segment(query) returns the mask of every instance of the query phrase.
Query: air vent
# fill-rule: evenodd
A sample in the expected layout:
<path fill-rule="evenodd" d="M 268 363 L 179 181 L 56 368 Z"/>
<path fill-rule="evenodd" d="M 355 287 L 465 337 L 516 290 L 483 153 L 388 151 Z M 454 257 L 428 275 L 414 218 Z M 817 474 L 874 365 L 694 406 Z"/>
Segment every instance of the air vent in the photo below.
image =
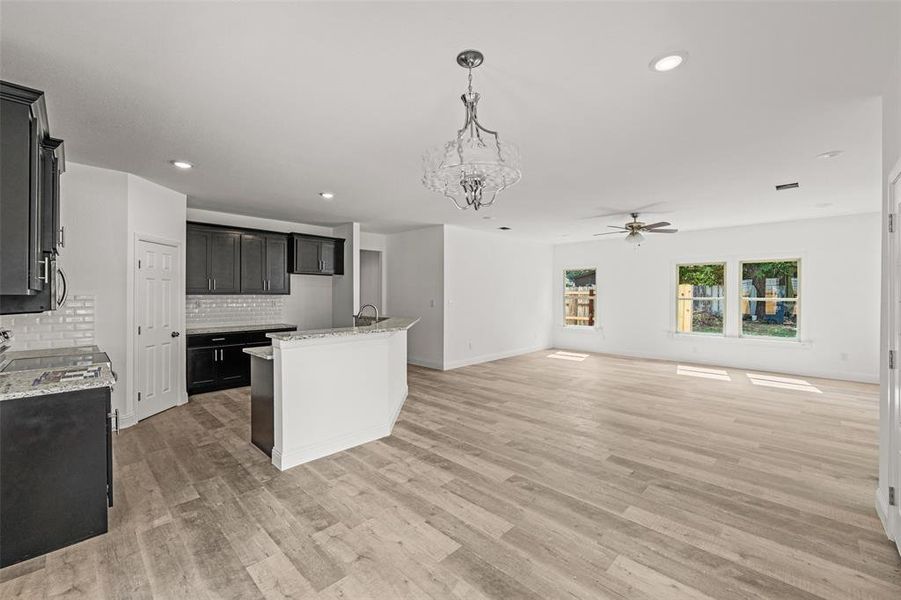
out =
<path fill-rule="evenodd" d="M 794 183 L 789 183 L 777 185 L 775 187 L 776 191 L 780 191 L 790 189 L 799 188 L 799 183 L 797 182 L 792 182 Z"/>

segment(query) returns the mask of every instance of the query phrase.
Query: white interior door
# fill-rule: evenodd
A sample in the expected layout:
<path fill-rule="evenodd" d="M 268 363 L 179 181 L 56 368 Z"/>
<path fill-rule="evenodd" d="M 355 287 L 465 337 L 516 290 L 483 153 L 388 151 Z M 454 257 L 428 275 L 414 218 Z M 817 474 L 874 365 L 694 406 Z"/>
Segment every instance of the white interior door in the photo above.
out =
<path fill-rule="evenodd" d="M 178 313 L 177 306 L 179 291 L 178 283 L 182 278 L 178 247 L 138 239 L 136 243 L 137 270 L 136 281 L 136 330 L 135 342 L 136 390 L 138 397 L 135 416 L 140 420 L 175 406 L 178 399 L 178 368 L 180 336 L 177 320 Z"/>
<path fill-rule="evenodd" d="M 899 369 L 889 371 L 890 398 L 889 396 L 891 425 L 889 446 L 891 458 L 889 462 L 890 478 L 889 485 L 894 488 L 894 505 L 889 505 L 888 525 L 891 529 L 900 554 L 901 552 L 901 449 L 901 375 Z M 894 269 L 893 310 L 892 320 L 894 332 L 893 346 L 896 350 L 901 349 L 901 246 L 898 242 L 901 235 L 896 226 L 892 260 Z M 890 196 L 896 209 L 895 218 L 898 219 L 901 214 L 901 173 L 898 173 L 891 183 Z"/>

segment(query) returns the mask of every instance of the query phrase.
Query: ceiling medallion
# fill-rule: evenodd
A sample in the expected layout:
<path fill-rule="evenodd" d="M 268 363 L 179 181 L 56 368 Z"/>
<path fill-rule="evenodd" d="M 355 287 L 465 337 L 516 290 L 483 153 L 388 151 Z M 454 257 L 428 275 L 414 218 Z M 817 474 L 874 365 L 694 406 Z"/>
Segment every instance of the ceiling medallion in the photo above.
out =
<path fill-rule="evenodd" d="M 483 126 L 478 119 L 476 107 L 481 96 L 472 89 L 472 69 L 482 64 L 484 57 L 478 50 L 465 50 L 458 55 L 456 61 L 460 66 L 468 70 L 468 90 L 460 97 L 465 107 L 465 121 L 455 138 L 444 144 L 427 151 L 423 157 L 424 171 L 422 182 L 428 189 L 441 193 L 462 210 L 472 207 L 476 210 L 492 205 L 500 192 L 518 182 L 522 176 L 518 149 L 513 145 L 500 141 L 498 133 Z"/>

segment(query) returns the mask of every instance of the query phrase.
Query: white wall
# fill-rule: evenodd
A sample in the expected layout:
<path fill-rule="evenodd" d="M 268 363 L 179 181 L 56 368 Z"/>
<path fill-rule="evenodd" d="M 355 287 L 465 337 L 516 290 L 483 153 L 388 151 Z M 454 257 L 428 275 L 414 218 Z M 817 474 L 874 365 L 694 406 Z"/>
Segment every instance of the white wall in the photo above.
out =
<path fill-rule="evenodd" d="M 387 263 L 389 259 L 387 249 L 388 235 L 361 231 L 360 236 L 360 250 L 367 250 L 381 252 L 381 304 L 378 305 L 380 312 L 388 315 L 392 314 L 388 305 L 387 276 Z M 361 304 L 366 303 L 361 300 Z"/>
<path fill-rule="evenodd" d="M 178 281 L 175 322 L 178 331 L 185 332 L 184 275 L 185 271 L 186 213 L 186 195 L 177 192 L 129 174 L 128 179 L 127 246 L 127 265 L 135 265 L 135 248 L 138 239 L 162 242 L 174 242 L 178 247 L 181 277 Z M 135 269 L 129 266 L 126 270 L 126 353 L 128 363 L 126 387 L 126 411 L 122 421 L 134 419 L 135 412 L 134 401 L 139 390 L 135 389 L 136 375 L 134 344 L 135 331 L 134 324 L 136 306 L 135 293 Z M 176 383 L 181 403 L 187 402 L 185 337 L 179 347 Z"/>
<path fill-rule="evenodd" d="M 444 268 L 445 315 L 444 320 L 444 368 L 449 369 L 547 348 L 551 343 L 552 309 L 552 277 L 553 249 L 551 245 L 522 241 L 507 237 L 503 232 L 481 232 L 445 225 Z"/>
<path fill-rule="evenodd" d="M 386 236 L 387 303 L 391 316 L 420 317 L 420 321 L 408 331 L 408 362 L 441 370 L 444 364 L 444 233 L 443 226 L 434 226 Z"/>
<path fill-rule="evenodd" d="M 360 260 L 359 256 L 360 240 L 361 236 L 359 223 L 345 223 L 334 228 L 334 237 L 344 238 L 344 275 L 336 275 L 332 277 L 332 323 L 334 327 L 349 327 L 354 325 L 354 315 L 358 312 L 360 304 L 359 271 Z"/>
<path fill-rule="evenodd" d="M 637 248 L 618 239 L 556 246 L 554 261 L 554 347 L 673 360 L 872 382 L 878 381 L 880 217 L 870 214 L 712 230 L 682 232 L 675 235 L 648 235 L 646 243 Z M 742 260 L 801 258 L 799 341 L 739 338 L 738 262 Z M 675 335 L 676 264 L 683 262 L 727 261 L 727 336 Z M 576 267 L 597 267 L 598 279 L 598 328 L 586 331 L 563 327 L 563 270 Z"/>
<path fill-rule="evenodd" d="M 118 383 L 112 393 L 113 409 L 119 409 L 122 427 L 134 424 L 134 372 L 132 350 L 134 301 L 132 264 L 134 256 L 134 235 L 138 233 L 171 240 L 184 245 L 185 196 L 129 174 L 69 162 L 61 180 L 61 224 L 66 228 L 65 247 L 61 249 L 59 264 L 66 272 L 71 294 L 88 295 L 95 297 L 95 343 L 109 355 L 118 377 Z M 184 302 L 178 304 L 182 311 L 176 317 L 179 323 L 184 324 Z M 182 370 L 179 386 L 183 387 L 184 375 Z M 183 354 L 179 362 L 185 365 Z"/>
<path fill-rule="evenodd" d="M 127 247 L 128 174 L 68 162 L 60 181 L 60 211 L 61 225 L 65 227 L 65 247 L 60 249 L 59 265 L 66 273 L 70 294 L 95 296 L 95 342 L 110 358 L 120 381 L 112 391 L 112 404 L 123 416 L 129 412 L 126 405 L 128 374 L 126 331 L 127 293 Z"/>
<path fill-rule="evenodd" d="M 291 274 L 291 294 L 284 297 L 282 321 L 297 325 L 300 330 L 332 327 L 333 282 L 331 277 Z M 293 222 L 253 217 L 200 209 L 187 208 L 187 220 L 205 223 L 282 232 L 295 232 L 316 235 L 331 236 L 335 235 L 332 228 Z"/>
<path fill-rule="evenodd" d="M 381 315 L 387 314 L 384 308 L 382 289 L 382 275 L 381 260 L 383 253 L 378 251 L 368 250 L 360 250 L 360 268 L 359 272 L 360 288 L 360 306 L 371 304 L 377 307 Z"/>

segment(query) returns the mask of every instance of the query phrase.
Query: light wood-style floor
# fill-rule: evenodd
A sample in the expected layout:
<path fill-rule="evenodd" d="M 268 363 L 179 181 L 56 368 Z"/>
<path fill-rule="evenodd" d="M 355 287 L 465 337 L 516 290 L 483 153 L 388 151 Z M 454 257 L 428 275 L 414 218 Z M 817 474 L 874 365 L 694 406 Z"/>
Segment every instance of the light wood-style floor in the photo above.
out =
<path fill-rule="evenodd" d="M 901 599 L 901 557 L 884 537 L 873 507 L 877 465 L 877 387 L 811 379 L 823 394 L 751 385 L 743 371 L 729 369 L 730 382 L 677 375 L 674 364 L 592 355 L 583 362 L 550 359 L 542 352 L 448 372 L 410 368 L 410 395 L 391 437 L 281 473 L 249 443 L 248 389 L 207 394 L 122 432 L 115 444 L 116 501 L 108 534 L 2 571 L 1 597 L 164 598 L 303 598 L 604 599 Z"/>

